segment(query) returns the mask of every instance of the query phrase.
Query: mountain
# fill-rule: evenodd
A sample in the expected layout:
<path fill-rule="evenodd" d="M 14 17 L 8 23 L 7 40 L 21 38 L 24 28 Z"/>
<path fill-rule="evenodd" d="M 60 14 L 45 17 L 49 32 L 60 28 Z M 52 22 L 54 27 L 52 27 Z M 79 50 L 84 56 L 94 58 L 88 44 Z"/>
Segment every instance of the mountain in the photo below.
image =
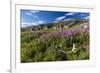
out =
<path fill-rule="evenodd" d="M 85 25 L 89 26 L 89 19 L 73 19 L 64 21 L 53 23 L 42 24 L 36 25 L 26 27 L 22 27 L 20 28 L 24 30 L 25 29 L 33 29 L 34 30 L 39 29 L 37 30 L 42 29 L 46 29 L 44 28 L 50 29 L 56 27 L 56 28 L 61 27 L 62 27 L 62 28 L 66 26 L 66 27 L 71 28 L 71 27 L 80 26 L 80 27 Z"/>

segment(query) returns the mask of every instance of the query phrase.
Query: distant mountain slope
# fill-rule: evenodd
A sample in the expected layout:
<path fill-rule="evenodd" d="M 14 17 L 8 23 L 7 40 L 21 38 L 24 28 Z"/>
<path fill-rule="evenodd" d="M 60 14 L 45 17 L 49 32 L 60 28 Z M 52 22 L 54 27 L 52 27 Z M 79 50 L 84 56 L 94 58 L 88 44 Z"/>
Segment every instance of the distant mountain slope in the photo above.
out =
<path fill-rule="evenodd" d="M 41 29 L 48 28 L 48 29 L 56 27 L 57 28 L 61 26 L 62 28 L 66 26 L 67 27 L 69 28 L 77 26 L 79 27 L 88 26 L 89 28 L 89 19 L 71 19 L 73 20 L 68 20 L 59 22 L 53 23 L 42 24 L 36 25 L 26 27 L 22 27 L 20 28 L 24 30 L 25 29 Z"/>

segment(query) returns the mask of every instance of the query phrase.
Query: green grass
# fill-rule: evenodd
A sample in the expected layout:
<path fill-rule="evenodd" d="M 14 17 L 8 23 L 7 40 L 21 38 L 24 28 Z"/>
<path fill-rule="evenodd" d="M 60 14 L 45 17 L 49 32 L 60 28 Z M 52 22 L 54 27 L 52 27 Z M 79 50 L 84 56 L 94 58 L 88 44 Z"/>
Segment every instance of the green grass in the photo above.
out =
<path fill-rule="evenodd" d="M 37 62 L 53 61 L 63 61 L 78 60 L 85 60 L 89 59 L 89 52 L 88 54 L 86 49 L 88 48 L 84 48 L 81 46 L 88 45 L 89 43 L 89 33 L 85 34 L 87 33 L 79 34 L 72 37 L 74 38 L 69 37 L 63 38 L 62 37 L 60 38 L 56 37 L 50 38 L 45 41 L 45 38 L 40 39 L 40 38 L 44 33 L 43 34 L 44 30 L 40 30 L 42 31 L 37 33 L 32 33 L 32 32 L 28 30 L 29 31 L 22 31 L 21 34 L 21 61 L 22 63 Z M 79 49 L 78 53 L 65 54 L 61 52 L 56 51 L 54 50 L 60 49 L 66 51 L 66 52 L 71 51 L 73 43 L 75 43 L 77 48 Z M 54 31 L 50 30 L 46 31 L 47 32 L 55 32 L 55 29 Z"/>

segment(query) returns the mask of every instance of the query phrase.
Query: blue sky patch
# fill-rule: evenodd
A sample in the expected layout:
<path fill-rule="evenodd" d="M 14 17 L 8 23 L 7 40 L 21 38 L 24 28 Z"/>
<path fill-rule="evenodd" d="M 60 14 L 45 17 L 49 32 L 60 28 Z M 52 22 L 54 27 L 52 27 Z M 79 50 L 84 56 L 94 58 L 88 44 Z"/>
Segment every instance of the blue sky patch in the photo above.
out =
<path fill-rule="evenodd" d="M 21 25 L 21 27 L 25 27 L 35 25 L 44 24 L 49 23 L 53 23 L 57 22 L 66 21 L 72 19 L 89 19 L 90 13 L 80 12 L 68 12 L 54 11 L 45 11 L 31 10 L 27 10 L 21 9 L 23 10 L 20 10 Z"/>

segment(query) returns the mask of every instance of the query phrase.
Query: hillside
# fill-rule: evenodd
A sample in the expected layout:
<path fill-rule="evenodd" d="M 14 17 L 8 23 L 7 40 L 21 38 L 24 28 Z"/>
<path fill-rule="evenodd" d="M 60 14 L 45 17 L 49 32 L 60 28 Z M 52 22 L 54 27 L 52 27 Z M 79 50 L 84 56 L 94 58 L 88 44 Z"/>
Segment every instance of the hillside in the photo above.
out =
<path fill-rule="evenodd" d="M 46 29 L 59 29 L 60 27 L 65 28 L 70 28 L 75 27 L 84 28 L 84 26 L 90 27 L 89 26 L 89 20 L 81 19 L 72 19 L 74 20 L 69 20 L 60 22 L 52 23 L 42 24 L 30 26 L 26 27 L 24 27 L 20 28 L 24 30 L 25 29 L 33 29 L 35 32 L 35 30 Z"/>
<path fill-rule="evenodd" d="M 89 55 L 89 43 L 90 45 L 89 40 L 89 20 L 88 20 L 74 19 L 76 20 L 61 21 L 63 22 L 53 23 L 43 24 L 21 28 L 21 61 L 22 63 L 37 62 L 54 61 L 62 61 L 79 60 L 88 60 L 90 58 Z"/>

